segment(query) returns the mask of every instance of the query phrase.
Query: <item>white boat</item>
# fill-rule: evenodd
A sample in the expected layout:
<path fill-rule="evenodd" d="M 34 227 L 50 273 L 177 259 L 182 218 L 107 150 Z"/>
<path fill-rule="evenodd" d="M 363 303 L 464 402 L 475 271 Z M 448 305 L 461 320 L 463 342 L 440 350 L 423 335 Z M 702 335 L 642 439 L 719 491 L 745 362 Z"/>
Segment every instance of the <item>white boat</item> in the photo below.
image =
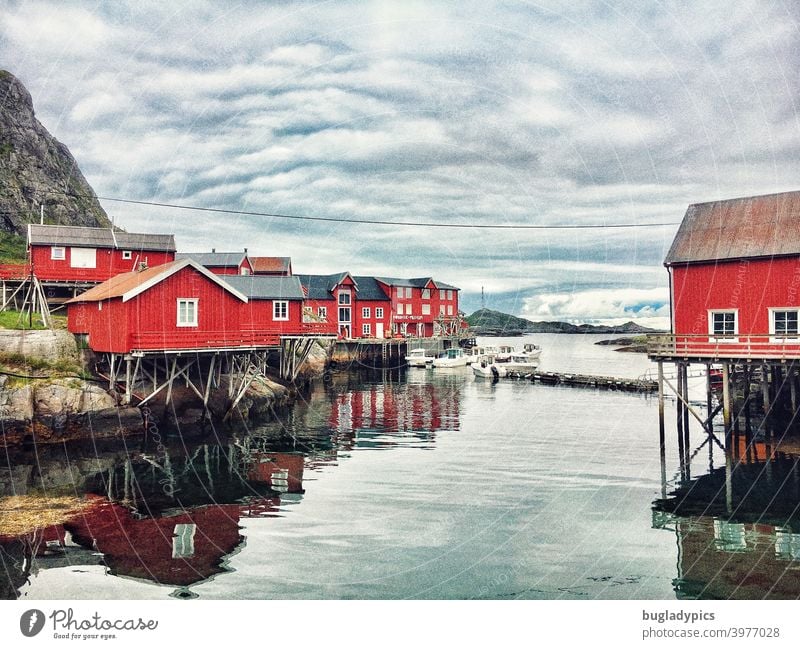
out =
<path fill-rule="evenodd" d="M 523 347 L 523 351 L 518 354 L 528 357 L 528 358 L 532 359 L 538 360 L 541 355 L 542 351 L 538 345 L 532 344 L 525 344 Z"/>
<path fill-rule="evenodd" d="M 515 353 L 515 349 L 513 346 L 501 345 L 495 354 L 495 361 L 500 363 L 508 361 L 510 359 L 511 355 Z"/>
<path fill-rule="evenodd" d="M 434 362 L 434 356 L 429 356 L 424 348 L 416 348 L 409 351 L 408 355 L 405 358 L 406 364 L 411 367 L 425 367 Z"/>
<path fill-rule="evenodd" d="M 539 354 L 532 354 L 525 352 L 517 352 L 512 354 L 508 361 L 503 362 L 501 365 L 506 370 L 506 374 L 513 373 L 518 373 L 523 374 L 534 371 L 539 366 Z"/>
<path fill-rule="evenodd" d="M 495 363 L 493 355 L 485 355 L 478 361 L 473 362 L 472 367 L 472 371 L 476 377 L 491 379 L 501 378 L 506 376 L 506 363 L 500 364 Z"/>
<path fill-rule="evenodd" d="M 486 355 L 493 355 L 497 353 L 497 348 L 493 346 L 476 346 L 464 350 L 467 358 L 467 365 L 478 362 Z"/>
<path fill-rule="evenodd" d="M 440 368 L 463 367 L 467 365 L 467 358 L 462 348 L 458 347 L 449 349 L 433 360 L 433 367 Z"/>

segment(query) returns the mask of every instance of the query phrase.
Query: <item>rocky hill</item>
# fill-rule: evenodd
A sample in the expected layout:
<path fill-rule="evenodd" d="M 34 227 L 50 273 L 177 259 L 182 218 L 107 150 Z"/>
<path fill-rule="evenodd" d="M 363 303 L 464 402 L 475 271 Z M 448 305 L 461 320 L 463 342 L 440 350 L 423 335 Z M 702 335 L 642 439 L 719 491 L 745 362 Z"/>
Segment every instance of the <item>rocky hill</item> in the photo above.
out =
<path fill-rule="evenodd" d="M 522 318 L 489 309 L 480 309 L 466 318 L 473 332 L 477 335 L 511 335 L 525 333 L 567 333 L 576 334 L 580 333 L 607 334 L 635 334 L 658 333 L 656 330 L 639 325 L 631 321 L 617 326 L 595 325 L 584 324 L 578 325 L 557 321 L 550 322 L 546 321 L 535 322 Z"/>
<path fill-rule="evenodd" d="M 108 218 L 67 147 L 54 138 L 36 118 L 30 94 L 20 81 L 9 72 L 0 69 L 0 233 L 25 234 L 27 222 L 39 222 L 40 204 L 45 204 L 45 223 L 52 223 L 106 227 L 110 225 Z"/>

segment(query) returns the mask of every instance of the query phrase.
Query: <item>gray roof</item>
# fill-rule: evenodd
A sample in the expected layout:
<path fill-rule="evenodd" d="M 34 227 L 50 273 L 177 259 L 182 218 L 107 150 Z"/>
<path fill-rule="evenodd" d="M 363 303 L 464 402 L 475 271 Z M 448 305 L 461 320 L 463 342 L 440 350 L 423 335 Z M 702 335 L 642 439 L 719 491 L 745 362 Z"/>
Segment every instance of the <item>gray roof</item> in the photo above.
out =
<path fill-rule="evenodd" d="M 76 226 L 29 224 L 28 229 L 29 243 L 35 245 L 43 245 L 112 248 L 130 250 L 147 250 L 170 251 L 175 251 L 174 235 L 169 235 L 138 233 L 114 232 L 109 228 L 99 228 Z"/>
<path fill-rule="evenodd" d="M 390 286 L 398 286 L 418 288 L 424 288 L 429 281 L 433 281 L 436 286 L 440 289 L 455 290 L 461 290 L 456 287 L 434 279 L 430 277 L 406 279 L 385 277 L 377 277 L 376 279 Z"/>
<path fill-rule="evenodd" d="M 245 275 L 231 275 L 229 276 L 221 276 L 221 279 L 243 294 L 252 299 L 304 299 L 305 295 L 298 277 Z"/>
<path fill-rule="evenodd" d="M 181 259 L 190 258 L 202 265 L 208 267 L 238 267 L 246 257 L 246 253 L 242 252 L 231 252 L 223 253 L 211 252 L 207 253 L 203 252 L 194 252 L 190 253 L 176 253 L 176 259 Z"/>
<path fill-rule="evenodd" d="M 358 287 L 357 295 L 359 300 L 384 300 L 389 301 L 390 299 L 377 281 L 375 277 L 369 276 L 352 276 Z"/>
<path fill-rule="evenodd" d="M 349 273 L 346 272 L 329 275 L 311 275 L 307 274 L 299 275 L 295 275 L 300 281 L 302 285 L 306 290 L 307 298 L 312 299 L 324 300 L 332 298 L 331 293 L 334 287 L 344 279 Z"/>
<path fill-rule="evenodd" d="M 689 206 L 665 260 L 665 265 L 705 262 L 747 258 L 795 255 L 800 254 L 800 191 L 693 204 Z"/>

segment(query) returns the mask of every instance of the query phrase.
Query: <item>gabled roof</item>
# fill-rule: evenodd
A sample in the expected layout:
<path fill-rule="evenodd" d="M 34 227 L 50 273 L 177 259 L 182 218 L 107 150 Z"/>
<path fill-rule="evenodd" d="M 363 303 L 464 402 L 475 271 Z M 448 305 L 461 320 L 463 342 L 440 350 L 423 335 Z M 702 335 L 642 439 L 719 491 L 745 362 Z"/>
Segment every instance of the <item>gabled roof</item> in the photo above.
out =
<path fill-rule="evenodd" d="M 782 193 L 717 201 L 690 205 L 680 226 L 664 263 L 668 266 L 676 264 L 705 262 L 746 258 L 796 255 L 800 254 L 800 191 Z"/>
<path fill-rule="evenodd" d="M 347 272 L 328 275 L 296 275 L 300 280 L 308 299 L 332 299 L 331 292 L 348 277 L 352 279 L 360 297 L 360 286 L 354 277 Z"/>
<path fill-rule="evenodd" d="M 224 281 L 218 276 L 212 273 L 192 259 L 182 259 L 146 269 L 142 271 L 134 271 L 120 274 L 106 281 L 71 299 L 66 303 L 97 302 L 108 299 L 121 297 L 123 302 L 127 301 L 140 294 L 186 267 L 191 267 L 245 303 L 248 302 L 248 298 L 238 290 Z"/>
<path fill-rule="evenodd" d="M 291 257 L 257 257 L 251 256 L 249 257 L 254 273 L 280 273 L 289 274 L 291 270 Z"/>
<path fill-rule="evenodd" d="M 207 253 L 201 252 L 194 252 L 192 253 L 176 253 L 176 259 L 185 259 L 190 258 L 202 265 L 208 267 L 239 267 L 247 257 L 246 252 L 229 252 L 223 253 L 211 252 Z"/>
<path fill-rule="evenodd" d="M 98 228 L 78 226 L 28 224 L 28 243 L 34 245 L 44 245 L 110 248 L 134 250 L 175 251 L 174 235 L 138 233 L 115 232 L 108 228 Z"/>
<path fill-rule="evenodd" d="M 295 276 L 287 277 L 280 276 L 236 275 L 224 276 L 224 281 L 251 299 L 304 299 L 305 296 L 299 278 Z"/>

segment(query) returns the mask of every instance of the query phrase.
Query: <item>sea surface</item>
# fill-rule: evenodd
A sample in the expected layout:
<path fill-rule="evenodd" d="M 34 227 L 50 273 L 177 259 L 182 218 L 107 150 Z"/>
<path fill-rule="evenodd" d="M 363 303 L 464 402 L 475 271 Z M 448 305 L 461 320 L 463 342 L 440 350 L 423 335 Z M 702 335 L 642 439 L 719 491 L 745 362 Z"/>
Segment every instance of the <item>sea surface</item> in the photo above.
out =
<path fill-rule="evenodd" d="M 800 584 L 790 577 L 800 568 L 800 535 L 795 534 L 793 502 L 798 502 L 797 461 L 756 440 L 739 454 L 747 460 L 732 466 L 718 444 L 693 425 L 690 445 L 692 464 L 680 472 L 674 402 L 668 399 L 665 452 L 660 454 L 657 399 L 651 395 L 475 378 L 469 368 L 333 372 L 313 385 L 301 401 L 269 422 L 193 440 L 158 434 L 145 442 L 0 451 L 0 504 L 12 496 L 30 496 L 46 510 L 49 498 L 66 495 L 88 498 L 89 506 L 61 523 L 16 536 L 0 536 L 0 597 L 37 599 L 180 598 L 233 599 L 634 599 L 798 597 Z M 636 378 L 654 369 L 646 357 L 593 344 L 606 336 L 550 334 L 478 341 L 485 344 L 541 344 L 543 369 Z M 697 411 L 705 409 L 702 389 Z"/>

